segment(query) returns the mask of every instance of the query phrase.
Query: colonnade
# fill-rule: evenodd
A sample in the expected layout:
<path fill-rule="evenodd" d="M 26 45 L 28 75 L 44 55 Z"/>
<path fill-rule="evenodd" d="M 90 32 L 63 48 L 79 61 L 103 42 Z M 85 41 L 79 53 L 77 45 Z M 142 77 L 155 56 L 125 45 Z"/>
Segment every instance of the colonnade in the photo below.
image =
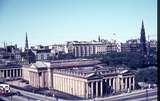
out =
<path fill-rule="evenodd" d="M 18 68 L 19 69 L 15 68 L 11 68 L 13 69 L 1 69 L 0 72 L 0 78 L 8 78 L 21 77 L 22 75 L 22 69 Z"/>
<path fill-rule="evenodd" d="M 77 57 L 82 57 L 89 56 L 93 54 L 98 54 L 105 53 L 106 52 L 117 51 L 117 45 L 112 45 L 114 46 L 110 45 L 112 46 L 108 46 L 104 44 L 98 44 L 100 45 L 94 44 L 87 44 L 83 45 L 75 45 L 74 48 L 74 52 L 73 52 L 76 58 Z"/>
<path fill-rule="evenodd" d="M 132 77 L 124 77 L 123 79 L 119 78 L 106 78 L 106 79 L 90 81 L 86 83 L 86 95 L 87 99 L 89 97 L 93 98 L 94 97 L 102 96 L 115 92 L 127 90 L 130 89 L 128 90 L 133 90 L 135 86 L 135 81 L 134 79 L 136 78 Z M 109 90 L 108 92 L 106 91 Z"/>
<path fill-rule="evenodd" d="M 95 49 L 93 45 L 82 45 L 84 46 L 78 45 L 80 46 L 75 46 L 74 49 L 74 53 L 75 57 L 81 57 L 90 56 L 91 54 L 95 54 Z"/>

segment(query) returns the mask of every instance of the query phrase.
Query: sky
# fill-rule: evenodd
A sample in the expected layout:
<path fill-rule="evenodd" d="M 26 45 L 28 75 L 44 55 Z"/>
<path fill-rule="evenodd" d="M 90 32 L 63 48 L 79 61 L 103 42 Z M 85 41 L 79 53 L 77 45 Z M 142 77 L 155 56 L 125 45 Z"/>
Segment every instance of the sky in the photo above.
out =
<path fill-rule="evenodd" d="M 129 39 L 138 38 L 140 37 L 140 33 L 142 21 L 143 19 L 146 35 L 147 40 L 149 35 L 151 39 L 157 39 L 157 0 L 0 0 L 0 46 L 2 46 L 4 41 L 10 44 L 16 44 L 20 47 L 24 47 L 25 43 L 25 33 L 28 33 L 29 46 L 42 44 L 43 45 L 49 45 L 57 43 L 59 44 L 64 43 L 67 41 L 72 41 L 76 40 L 81 41 L 85 41 L 98 40 L 98 34 L 103 39 L 111 40 L 115 39 L 119 42 L 124 42 Z"/>

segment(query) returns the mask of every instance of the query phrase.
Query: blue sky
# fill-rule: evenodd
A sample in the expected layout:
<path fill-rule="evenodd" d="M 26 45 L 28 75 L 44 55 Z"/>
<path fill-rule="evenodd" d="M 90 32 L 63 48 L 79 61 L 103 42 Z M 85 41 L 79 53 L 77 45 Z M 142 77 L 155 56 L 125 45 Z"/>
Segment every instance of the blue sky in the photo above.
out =
<path fill-rule="evenodd" d="M 157 0 L 0 0 L 0 46 L 3 46 L 2 42 L 6 41 L 9 44 L 15 44 L 17 43 L 19 47 L 24 47 L 25 41 L 25 32 L 28 32 L 29 45 L 44 44 L 64 43 L 67 41 L 80 40 L 97 40 L 99 34 L 101 38 L 110 40 L 112 39 L 116 39 L 119 41 L 124 42 L 129 39 L 136 38 L 140 37 L 140 32 L 142 20 L 143 19 L 145 27 L 146 35 L 147 37 L 149 34 L 151 39 L 156 39 L 157 35 Z M 113 33 L 116 33 L 116 36 L 113 36 Z"/>

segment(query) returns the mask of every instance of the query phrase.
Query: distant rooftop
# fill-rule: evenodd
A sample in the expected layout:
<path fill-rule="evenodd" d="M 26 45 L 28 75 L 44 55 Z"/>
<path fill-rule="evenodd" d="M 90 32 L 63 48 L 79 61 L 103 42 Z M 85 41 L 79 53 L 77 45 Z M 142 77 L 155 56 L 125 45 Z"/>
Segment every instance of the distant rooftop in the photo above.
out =
<path fill-rule="evenodd" d="M 74 67 L 89 66 L 93 66 L 101 63 L 101 61 L 94 59 L 71 59 L 67 60 L 60 60 L 52 61 L 51 63 L 51 67 L 58 68 Z"/>
<path fill-rule="evenodd" d="M 20 68 L 22 66 L 16 63 L 18 62 L 13 61 L 5 60 L 1 59 L 0 64 L 0 69 L 13 68 Z"/>

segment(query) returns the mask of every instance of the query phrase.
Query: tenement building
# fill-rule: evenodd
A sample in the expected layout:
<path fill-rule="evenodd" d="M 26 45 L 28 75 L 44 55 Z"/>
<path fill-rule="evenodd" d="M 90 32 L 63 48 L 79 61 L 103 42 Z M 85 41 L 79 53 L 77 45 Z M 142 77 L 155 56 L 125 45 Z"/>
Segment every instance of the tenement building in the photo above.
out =
<path fill-rule="evenodd" d="M 140 52 L 140 39 L 129 39 L 131 40 L 127 40 L 126 43 L 121 43 L 121 52 Z"/>
<path fill-rule="evenodd" d="M 13 61 L 9 61 L 5 60 L 3 61 L 1 58 L 0 65 L 0 82 L 5 82 L 3 81 L 9 80 L 21 78 L 22 72 L 21 65 L 18 64 Z"/>
<path fill-rule="evenodd" d="M 126 90 L 134 90 L 135 86 L 135 75 L 129 70 L 124 69 L 122 68 L 118 68 L 108 67 L 104 64 L 101 64 L 100 60 L 86 59 L 72 59 L 70 60 L 57 60 L 50 63 L 38 61 L 38 62 L 28 65 L 23 66 L 23 70 L 22 75 L 23 79 L 28 80 L 30 84 L 31 85 L 38 88 L 46 88 L 53 89 L 70 94 L 81 97 L 86 98 L 91 98 L 96 97 L 105 96 L 111 93 L 122 92 Z"/>

